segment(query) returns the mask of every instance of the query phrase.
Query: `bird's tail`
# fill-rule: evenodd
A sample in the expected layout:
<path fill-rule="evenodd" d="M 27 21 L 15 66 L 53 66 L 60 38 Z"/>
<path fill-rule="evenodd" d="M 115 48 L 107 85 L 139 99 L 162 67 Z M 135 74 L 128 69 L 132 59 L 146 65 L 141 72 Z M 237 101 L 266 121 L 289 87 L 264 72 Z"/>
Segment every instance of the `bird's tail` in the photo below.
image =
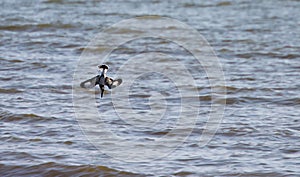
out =
<path fill-rule="evenodd" d="M 101 92 L 101 99 L 103 96 L 104 90 L 104 86 L 100 86 Z"/>

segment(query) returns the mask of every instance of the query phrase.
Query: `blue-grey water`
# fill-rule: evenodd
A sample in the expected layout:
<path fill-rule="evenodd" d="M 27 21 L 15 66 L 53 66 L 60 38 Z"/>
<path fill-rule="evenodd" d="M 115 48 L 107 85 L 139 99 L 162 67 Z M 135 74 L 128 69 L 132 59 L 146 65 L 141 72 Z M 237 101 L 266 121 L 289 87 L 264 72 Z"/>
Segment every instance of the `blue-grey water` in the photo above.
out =
<path fill-rule="evenodd" d="M 220 176 L 300 176 L 300 73 L 300 21 L 299 17 L 300 1 L 295 0 L 253 1 L 216 0 L 210 1 L 174 1 L 153 0 L 149 1 L 133 0 L 120 1 L 46 0 L 29 1 L 3 0 L 0 4 L 0 121 L 0 176 Z M 226 107 L 220 127 L 213 138 L 204 148 L 194 142 L 202 135 L 201 119 L 187 140 L 168 155 L 149 162 L 134 162 L 120 161 L 98 149 L 88 140 L 77 121 L 73 101 L 73 79 L 81 54 L 89 43 L 101 30 L 122 20 L 144 15 L 153 15 L 174 18 L 194 28 L 205 37 L 219 58 L 224 74 L 227 94 Z M 166 116 L 154 127 L 130 127 L 113 116 L 104 118 L 118 135 L 131 139 L 147 141 L 166 134 L 174 125 L 172 118 L 178 116 L 177 107 L 180 101 L 179 92 L 174 83 L 169 83 L 158 88 L 169 102 Z M 131 42 L 112 53 L 113 60 L 108 62 L 114 72 L 122 60 L 117 58 L 138 54 L 142 54 L 152 49 L 172 55 L 185 56 L 184 52 L 166 42 L 151 38 Z M 132 109 L 142 116 L 149 111 L 149 98 L 152 92 L 156 93 L 156 84 L 168 79 L 156 73 L 140 76 L 141 82 L 132 86 L 129 100 Z M 201 117 L 207 117 L 212 93 L 205 79 L 205 72 L 202 70 L 195 78 L 199 95 L 191 94 L 189 98 L 191 106 L 197 106 L 201 102 Z M 101 100 L 96 91 L 97 108 L 101 111 L 107 111 L 111 106 L 107 92 Z M 112 150 L 122 154 L 122 148 L 117 149 L 117 144 L 111 144 Z M 198 66 L 191 60 L 190 67 Z M 92 76 L 94 71 L 88 71 Z M 184 62 L 189 62 L 183 57 Z M 159 62 L 165 62 L 162 58 Z"/>

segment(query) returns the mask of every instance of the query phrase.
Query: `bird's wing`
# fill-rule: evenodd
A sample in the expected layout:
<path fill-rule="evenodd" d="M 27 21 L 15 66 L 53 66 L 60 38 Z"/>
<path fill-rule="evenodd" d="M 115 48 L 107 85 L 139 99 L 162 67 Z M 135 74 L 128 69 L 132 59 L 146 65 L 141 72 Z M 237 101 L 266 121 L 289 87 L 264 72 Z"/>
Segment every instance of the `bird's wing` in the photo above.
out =
<path fill-rule="evenodd" d="M 96 76 L 80 83 L 80 87 L 83 88 L 89 89 L 94 87 L 96 84 L 99 77 L 100 76 Z"/>
<path fill-rule="evenodd" d="M 118 79 L 114 80 L 112 78 L 106 77 L 105 80 L 105 85 L 107 85 L 109 89 L 110 89 L 114 88 L 118 86 L 122 83 L 122 79 Z"/>

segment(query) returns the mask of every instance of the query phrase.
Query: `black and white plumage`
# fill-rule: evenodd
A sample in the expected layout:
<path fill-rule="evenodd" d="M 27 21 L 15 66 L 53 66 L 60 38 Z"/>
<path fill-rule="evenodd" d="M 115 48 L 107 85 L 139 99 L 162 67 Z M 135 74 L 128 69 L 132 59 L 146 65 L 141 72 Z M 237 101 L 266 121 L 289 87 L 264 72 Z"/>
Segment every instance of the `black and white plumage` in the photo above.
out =
<path fill-rule="evenodd" d="M 104 89 L 105 85 L 106 86 L 110 89 L 114 88 L 118 86 L 122 83 L 122 79 L 117 79 L 115 80 L 111 78 L 106 76 L 106 73 L 108 69 L 108 66 L 106 65 L 99 65 L 98 68 L 99 75 L 96 76 L 81 83 L 80 86 L 83 88 L 91 88 L 97 85 L 99 85 L 101 92 L 101 97 L 103 97 Z M 87 85 L 85 84 L 90 83 Z"/>

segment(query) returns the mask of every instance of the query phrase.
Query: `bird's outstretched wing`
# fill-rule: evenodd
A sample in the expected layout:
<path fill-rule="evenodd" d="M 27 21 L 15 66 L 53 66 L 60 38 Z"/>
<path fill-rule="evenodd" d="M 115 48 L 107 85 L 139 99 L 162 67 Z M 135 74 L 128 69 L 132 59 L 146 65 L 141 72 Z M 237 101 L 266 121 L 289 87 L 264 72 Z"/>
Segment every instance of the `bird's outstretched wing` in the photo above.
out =
<path fill-rule="evenodd" d="M 105 85 L 108 86 L 109 90 L 110 89 L 114 88 L 118 86 L 122 83 L 122 79 L 117 79 L 113 80 L 112 78 L 106 77 L 105 80 Z"/>
<path fill-rule="evenodd" d="M 80 83 L 80 87 L 82 88 L 89 89 L 94 87 L 95 86 L 99 76 L 96 76 Z"/>

